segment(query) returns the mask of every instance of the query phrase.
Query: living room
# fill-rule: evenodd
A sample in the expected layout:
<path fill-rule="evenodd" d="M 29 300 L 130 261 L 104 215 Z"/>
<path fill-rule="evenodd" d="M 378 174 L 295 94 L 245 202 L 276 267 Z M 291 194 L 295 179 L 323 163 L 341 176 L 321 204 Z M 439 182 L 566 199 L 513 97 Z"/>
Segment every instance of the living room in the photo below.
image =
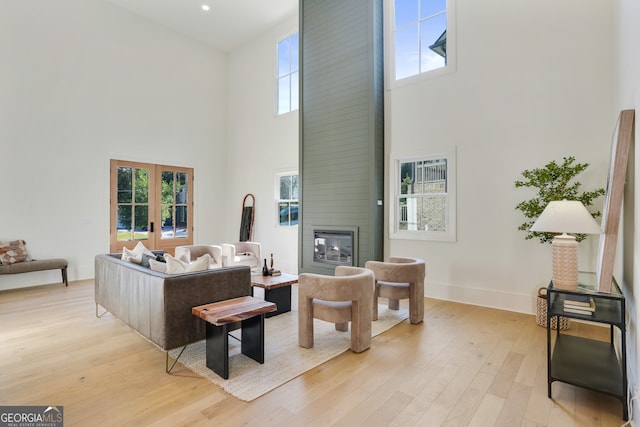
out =
<path fill-rule="evenodd" d="M 35 258 L 63 257 L 69 260 L 69 281 L 92 279 L 95 255 L 109 250 L 109 160 L 113 158 L 195 168 L 194 243 L 219 243 L 237 240 L 242 199 L 247 192 L 257 195 L 254 239 L 261 242 L 266 253 L 274 253 L 278 269 L 297 272 L 298 229 L 278 227 L 274 194 L 274 175 L 298 169 L 298 114 L 275 115 L 275 43 L 297 30 L 297 10 L 258 37 L 228 52 L 213 49 L 138 16 L 107 1 L 8 1 L 0 18 L 0 42 L 4 54 L 0 92 L 2 103 L 3 167 L 14 182 L 5 189 L 2 239 L 24 239 Z M 633 1 L 511 2 L 457 0 L 456 5 L 456 69 L 453 73 L 387 89 L 385 97 L 385 166 L 399 158 L 426 155 L 455 146 L 457 159 L 457 234 L 455 242 L 391 239 L 385 222 L 384 255 L 408 254 L 427 260 L 426 297 L 534 314 L 537 287 L 547 284 L 551 270 L 549 246 L 526 240 L 517 228 L 522 218 L 513 207 L 531 194 L 513 187 L 521 172 L 570 155 L 591 164 L 580 180 L 585 188 L 605 187 L 612 135 L 619 110 L 637 107 L 639 63 L 638 5 Z M 634 274 L 638 267 L 635 230 L 626 209 L 626 220 L 617 259 L 616 279 L 623 284 L 629 310 L 629 387 L 637 387 L 637 342 Z M 59 282 L 57 271 L 0 278 L 0 290 Z M 580 269 L 595 270 L 598 240 L 591 237 L 581 244 Z M 392 178 L 385 176 L 385 189 L 392 188 Z M 387 195 L 383 205 L 391 207 L 394 202 Z"/>

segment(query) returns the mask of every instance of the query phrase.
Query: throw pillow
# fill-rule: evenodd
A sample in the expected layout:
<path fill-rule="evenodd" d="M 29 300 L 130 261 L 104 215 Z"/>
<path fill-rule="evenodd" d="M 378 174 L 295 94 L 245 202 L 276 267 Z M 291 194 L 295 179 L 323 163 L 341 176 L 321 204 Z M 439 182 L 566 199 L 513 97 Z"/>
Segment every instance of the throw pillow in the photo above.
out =
<path fill-rule="evenodd" d="M 165 254 L 166 266 L 166 274 L 175 274 L 184 273 L 186 269 L 186 263 L 179 259 L 174 257 L 169 254 Z"/>
<path fill-rule="evenodd" d="M 152 256 L 144 253 L 142 254 L 141 255 L 141 260 L 140 265 L 147 268 L 150 268 L 150 261 L 153 260 L 155 261 L 156 260 L 156 256 L 154 255 Z"/>
<path fill-rule="evenodd" d="M 167 268 L 167 264 L 165 262 L 161 262 L 154 259 L 150 259 L 149 261 L 150 267 L 151 270 L 163 273 L 166 273 Z"/>
<path fill-rule="evenodd" d="M 203 255 L 191 263 L 185 262 L 181 259 L 176 258 L 168 254 L 165 254 L 166 266 L 166 274 L 176 274 L 203 271 L 207 270 L 212 257 L 208 254 Z"/>
<path fill-rule="evenodd" d="M 138 264 L 141 264 L 142 260 L 142 253 L 137 253 L 133 250 L 130 250 L 125 247 L 123 247 L 123 253 L 121 259 L 126 261 L 131 262 Z"/>
<path fill-rule="evenodd" d="M 140 253 L 146 254 L 151 256 L 155 256 L 155 254 L 150 250 L 146 248 L 144 244 L 140 241 L 139 241 L 134 249 L 134 250 L 137 254 Z"/>
<path fill-rule="evenodd" d="M 0 242 L 0 264 L 5 265 L 26 261 L 30 261 L 31 259 L 26 248 L 26 242 L 22 240 L 14 240 L 16 241 L 4 242 Z"/>
<path fill-rule="evenodd" d="M 191 263 L 186 267 L 186 272 L 194 272 L 207 270 L 211 261 L 212 261 L 210 254 L 204 254 Z"/>
<path fill-rule="evenodd" d="M 140 240 L 132 250 L 125 247 L 123 247 L 123 251 L 121 259 L 123 260 L 140 264 L 142 263 L 142 255 L 145 254 L 155 258 L 155 254 L 144 246 L 144 245 Z"/>

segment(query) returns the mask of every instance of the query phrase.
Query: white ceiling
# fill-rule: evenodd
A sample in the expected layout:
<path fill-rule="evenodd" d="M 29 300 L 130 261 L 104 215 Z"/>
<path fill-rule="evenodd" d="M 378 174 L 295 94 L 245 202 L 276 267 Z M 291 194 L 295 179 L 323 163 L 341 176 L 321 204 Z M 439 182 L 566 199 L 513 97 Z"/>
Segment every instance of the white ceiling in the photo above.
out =
<path fill-rule="evenodd" d="M 202 42 L 212 47 L 225 51 L 229 51 L 245 43 L 296 12 L 298 7 L 298 0 L 108 0 L 113 3 L 182 34 Z M 211 7 L 207 13 L 201 9 L 204 3 Z"/>

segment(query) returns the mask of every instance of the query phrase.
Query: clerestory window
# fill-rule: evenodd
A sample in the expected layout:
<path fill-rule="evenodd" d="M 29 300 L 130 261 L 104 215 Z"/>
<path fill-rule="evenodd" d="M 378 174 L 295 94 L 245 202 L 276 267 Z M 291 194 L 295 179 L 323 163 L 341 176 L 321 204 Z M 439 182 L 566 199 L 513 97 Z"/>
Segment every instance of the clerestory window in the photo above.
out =
<path fill-rule="evenodd" d="M 393 40 L 390 44 L 393 53 L 392 70 L 393 80 L 399 80 L 441 69 L 449 68 L 453 45 L 452 40 L 453 34 L 452 21 L 454 0 L 393 0 L 390 12 L 391 32 Z"/>
<path fill-rule="evenodd" d="M 299 66 L 298 53 L 298 33 L 297 33 L 279 42 L 277 48 L 277 114 L 280 115 L 293 111 L 298 110 L 298 95 L 299 91 L 298 87 L 299 77 L 298 64 Z"/>

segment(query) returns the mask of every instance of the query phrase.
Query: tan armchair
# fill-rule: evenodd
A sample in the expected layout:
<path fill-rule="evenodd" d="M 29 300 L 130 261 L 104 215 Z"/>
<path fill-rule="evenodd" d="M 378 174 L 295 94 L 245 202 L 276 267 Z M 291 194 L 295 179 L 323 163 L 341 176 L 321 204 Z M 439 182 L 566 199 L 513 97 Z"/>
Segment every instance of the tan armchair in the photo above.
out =
<path fill-rule="evenodd" d="M 175 248 L 175 257 L 179 259 L 183 259 L 190 262 L 194 261 L 201 256 L 208 253 L 211 257 L 211 261 L 209 265 L 209 269 L 220 268 L 223 266 L 222 261 L 222 250 L 221 246 L 211 245 L 186 245 L 184 246 L 179 246 Z"/>
<path fill-rule="evenodd" d="M 378 319 L 378 297 L 389 298 L 389 309 L 399 310 L 399 299 L 409 299 L 410 323 L 415 324 L 422 322 L 424 317 L 424 295 L 425 261 L 421 259 L 401 257 L 390 257 L 389 262 L 369 261 L 365 262 L 365 268 L 371 269 L 374 273 L 376 283 L 373 301 L 373 321 Z"/>
<path fill-rule="evenodd" d="M 262 266 L 261 259 L 261 244 L 256 242 L 237 242 L 239 243 L 227 244 L 222 244 L 222 254 L 226 259 L 226 266 L 239 265 L 245 265 L 250 267 L 253 269 L 258 268 Z"/>
<path fill-rule="evenodd" d="M 307 273 L 299 274 L 298 286 L 299 347 L 312 348 L 314 340 L 313 319 L 315 318 L 336 324 L 336 330 L 343 331 L 348 330 L 348 322 L 351 322 L 351 351 L 358 353 L 370 348 L 371 339 L 372 301 L 374 289 L 374 274 L 369 270 L 357 267 L 337 266 L 335 272 L 335 276 L 329 276 Z"/>

